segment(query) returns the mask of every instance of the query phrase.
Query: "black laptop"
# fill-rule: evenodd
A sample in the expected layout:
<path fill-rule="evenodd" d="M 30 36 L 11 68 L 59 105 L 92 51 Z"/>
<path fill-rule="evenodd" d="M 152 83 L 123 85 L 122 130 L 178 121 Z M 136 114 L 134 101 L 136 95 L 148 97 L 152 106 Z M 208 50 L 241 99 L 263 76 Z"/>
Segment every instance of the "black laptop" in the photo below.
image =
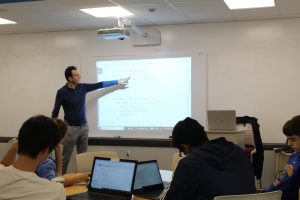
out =
<path fill-rule="evenodd" d="M 158 164 L 156 160 L 151 160 L 149 161 L 145 161 L 137 163 L 135 180 L 134 184 L 134 188 L 133 192 L 134 196 L 141 197 L 148 199 L 155 199 L 153 200 L 159 199 L 163 195 L 167 188 L 169 183 L 164 183 L 163 181 L 160 173 Z"/>
<path fill-rule="evenodd" d="M 96 157 L 95 156 L 92 169 L 91 178 L 88 187 L 88 192 L 78 194 L 69 196 L 68 195 L 67 199 L 74 200 L 131 200 L 132 197 L 133 185 L 135 178 L 136 162 L 127 160 L 117 161 L 112 161 L 108 158 Z"/>

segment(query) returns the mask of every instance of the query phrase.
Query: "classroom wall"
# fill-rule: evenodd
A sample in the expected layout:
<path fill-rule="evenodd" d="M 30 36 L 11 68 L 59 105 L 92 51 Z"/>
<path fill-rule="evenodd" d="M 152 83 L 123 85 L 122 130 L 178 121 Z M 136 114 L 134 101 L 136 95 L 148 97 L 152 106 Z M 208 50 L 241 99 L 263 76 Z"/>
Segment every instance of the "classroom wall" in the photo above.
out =
<path fill-rule="evenodd" d="M 76 65 L 80 66 L 87 57 L 96 56 L 141 55 L 206 52 L 207 56 L 207 109 L 236 109 L 239 116 L 246 115 L 258 117 L 261 127 L 262 138 L 265 143 L 278 142 L 283 142 L 284 138 L 280 131 L 284 122 L 292 116 L 298 114 L 298 104 L 300 95 L 298 91 L 300 68 L 298 68 L 300 43 L 300 19 L 284 19 L 278 20 L 229 22 L 162 26 L 156 27 L 162 34 L 162 42 L 161 46 L 145 47 L 133 47 L 129 40 L 120 41 L 116 40 L 110 41 L 99 38 L 96 34 L 96 30 L 89 30 L 8 35 L 0 35 L 0 82 L 1 100 L 0 109 L 2 116 L 0 122 L 0 136 L 7 136 L 16 135 L 21 123 L 30 116 L 39 113 L 50 115 L 53 107 L 56 91 L 65 83 L 63 72 L 67 65 Z M 90 123 L 96 119 L 89 119 Z"/>
<path fill-rule="evenodd" d="M 0 111 L 2 116 L 0 120 L 0 136 L 16 136 L 21 124 L 30 116 L 38 113 L 50 115 L 53 107 L 56 90 L 65 83 L 63 72 L 67 65 L 76 65 L 80 66 L 87 57 L 96 56 L 141 55 L 207 52 L 207 109 L 235 109 L 239 116 L 246 115 L 258 117 L 261 128 L 263 143 L 283 142 L 285 139 L 281 132 L 282 125 L 287 119 L 299 113 L 298 108 L 300 93 L 298 92 L 300 68 L 298 67 L 300 47 L 300 19 L 283 19 L 281 20 L 271 20 L 175 25 L 155 27 L 162 32 L 162 45 L 151 47 L 132 47 L 129 39 L 122 41 L 117 40 L 111 41 L 103 40 L 96 35 L 96 30 L 89 30 L 8 35 L 0 35 L 0 86 L 1 96 Z M 168 164 L 173 150 L 169 149 L 163 154 L 161 148 L 133 147 L 132 154 L 140 158 L 145 155 L 145 159 L 158 159 L 164 169 Z M 274 176 L 274 162 L 272 152 L 267 152 L 264 171 L 265 183 L 269 184 Z M 115 147 L 118 151 L 125 152 L 127 147 Z M 91 150 L 102 148 L 92 146 Z M 95 119 L 89 119 L 90 123 Z"/>

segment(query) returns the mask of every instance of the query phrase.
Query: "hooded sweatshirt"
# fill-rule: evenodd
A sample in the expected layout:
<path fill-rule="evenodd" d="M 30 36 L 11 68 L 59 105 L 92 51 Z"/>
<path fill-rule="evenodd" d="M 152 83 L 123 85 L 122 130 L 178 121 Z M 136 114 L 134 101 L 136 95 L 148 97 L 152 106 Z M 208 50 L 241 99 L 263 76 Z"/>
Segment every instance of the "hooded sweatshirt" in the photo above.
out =
<path fill-rule="evenodd" d="M 226 140 L 226 139 L 222 137 L 207 142 L 193 151 L 194 152 L 180 160 L 174 174 L 173 180 L 169 189 L 165 197 L 165 200 L 212 200 L 216 196 L 227 195 L 244 194 L 255 193 L 254 172 L 248 157 L 240 147 Z"/>

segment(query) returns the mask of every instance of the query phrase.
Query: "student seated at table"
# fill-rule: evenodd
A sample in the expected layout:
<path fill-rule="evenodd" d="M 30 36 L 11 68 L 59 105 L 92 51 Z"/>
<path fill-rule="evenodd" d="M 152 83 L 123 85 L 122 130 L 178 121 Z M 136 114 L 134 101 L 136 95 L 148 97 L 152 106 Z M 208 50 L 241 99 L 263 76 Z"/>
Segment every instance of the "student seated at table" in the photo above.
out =
<path fill-rule="evenodd" d="M 60 119 L 56 119 L 58 118 L 52 120 L 57 124 L 57 125 L 60 131 L 60 142 L 55 148 L 55 161 L 52 157 L 52 155 L 48 156 L 50 157 L 38 166 L 35 172 L 38 176 L 50 180 L 56 177 L 57 176 L 62 176 L 62 145 L 63 139 L 67 131 L 67 127 L 65 123 Z"/>
<path fill-rule="evenodd" d="M 290 148 L 294 150 L 294 153 L 290 157 L 283 171 L 278 174 L 274 182 L 268 189 L 268 191 L 281 190 L 282 192 L 282 200 L 298 200 L 299 191 L 300 183 L 300 115 L 298 115 L 289 120 L 284 124 L 283 129 L 283 133 L 287 138 L 287 143 Z"/>
<path fill-rule="evenodd" d="M 38 177 L 34 172 L 39 164 L 48 158 L 53 149 L 57 146 L 60 140 L 58 127 L 51 119 L 45 116 L 39 115 L 30 118 L 23 123 L 18 135 L 18 159 L 10 166 L 6 167 L 2 165 L 12 160 L 8 153 L 2 160 L 0 166 L 0 199 L 7 200 L 13 200 L 17 199 L 28 200 L 65 200 L 65 195 L 63 185 L 59 183 L 53 182 L 43 178 Z"/>
<path fill-rule="evenodd" d="M 167 200 L 213 200 L 214 196 L 227 195 L 244 194 L 255 193 L 254 174 L 253 169 L 249 160 L 243 149 L 222 137 L 212 140 L 208 140 L 204 127 L 195 120 L 189 117 L 181 121 L 179 121 L 174 128 L 172 134 L 172 138 L 173 146 L 179 149 L 179 153 L 186 155 L 179 162 L 175 171 L 173 179 L 164 199 Z"/>
<path fill-rule="evenodd" d="M 53 119 L 54 123 L 55 122 L 59 129 L 59 143 L 55 148 L 55 160 L 53 159 L 51 155 L 50 155 L 48 159 L 47 159 L 37 166 L 35 172 L 39 177 L 48 179 L 49 180 L 53 180 L 59 182 L 63 182 L 65 186 L 70 185 L 81 182 L 85 182 L 88 181 L 89 177 L 89 173 L 81 173 L 71 174 L 64 176 L 61 177 L 62 168 L 61 151 L 63 139 L 67 131 L 67 127 L 66 125 L 62 120 L 58 119 Z M 7 166 L 12 165 L 15 161 L 16 156 L 18 148 L 18 141 L 17 139 L 13 141 L 9 150 L 2 162 L 3 165 Z"/>

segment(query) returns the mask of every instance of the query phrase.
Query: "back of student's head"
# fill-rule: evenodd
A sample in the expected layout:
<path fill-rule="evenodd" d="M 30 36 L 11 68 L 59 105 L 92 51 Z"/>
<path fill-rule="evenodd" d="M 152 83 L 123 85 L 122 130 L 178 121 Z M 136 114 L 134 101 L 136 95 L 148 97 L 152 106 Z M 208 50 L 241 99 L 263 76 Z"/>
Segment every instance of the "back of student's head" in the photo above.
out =
<path fill-rule="evenodd" d="M 19 154 L 28 156 L 34 159 L 38 156 L 39 153 L 47 148 L 51 151 L 56 147 L 60 140 L 60 135 L 58 127 L 53 120 L 48 117 L 42 115 L 38 115 L 30 118 L 24 122 L 19 131 L 18 140 L 18 152 Z"/>
<path fill-rule="evenodd" d="M 203 126 L 197 121 L 189 117 L 188 117 L 183 120 L 178 122 L 175 126 L 172 133 L 172 138 L 173 146 L 180 149 L 181 148 L 181 144 L 188 144 L 194 147 L 200 146 L 208 140 L 206 133 Z"/>
<path fill-rule="evenodd" d="M 294 117 L 286 122 L 283 127 L 283 133 L 287 136 L 289 136 L 296 135 L 300 137 L 300 115 L 298 115 Z"/>
<path fill-rule="evenodd" d="M 63 139 L 68 129 L 67 126 L 63 120 L 56 118 L 54 118 L 53 121 L 55 122 L 59 129 L 60 135 L 60 140 Z"/>

